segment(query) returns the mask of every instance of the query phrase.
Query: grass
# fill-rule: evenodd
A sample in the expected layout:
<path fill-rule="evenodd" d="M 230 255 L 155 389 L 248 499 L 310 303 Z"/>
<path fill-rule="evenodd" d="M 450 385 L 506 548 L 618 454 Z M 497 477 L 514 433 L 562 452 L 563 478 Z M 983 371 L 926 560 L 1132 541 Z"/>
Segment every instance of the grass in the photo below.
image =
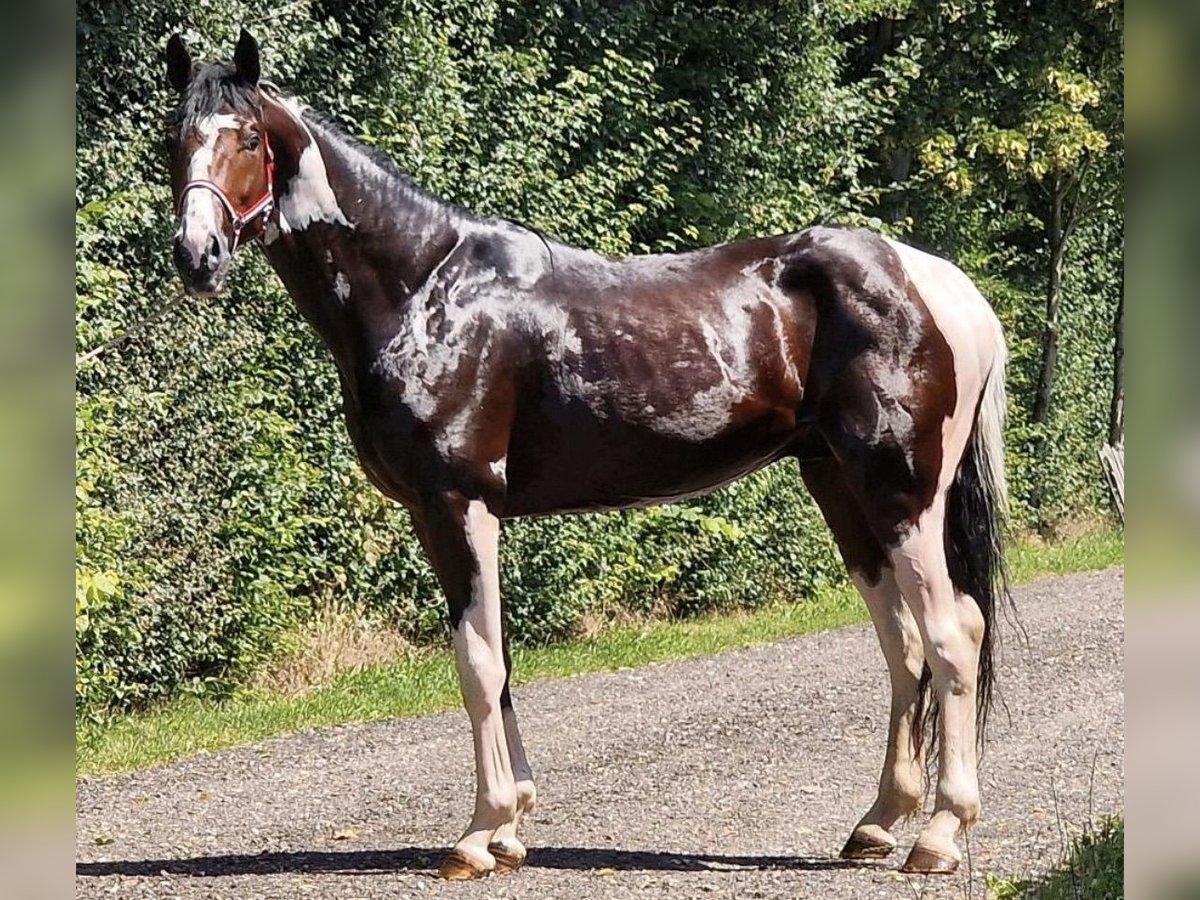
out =
<path fill-rule="evenodd" d="M 187 697 L 145 713 L 116 716 L 101 722 L 82 722 L 77 729 L 76 768 L 78 775 L 96 775 L 140 768 L 198 752 L 247 743 L 303 728 L 425 713 L 458 706 L 461 699 L 449 651 L 413 651 L 390 663 L 339 675 L 328 684 L 298 696 L 253 694 L 221 702 Z M 660 621 L 615 627 L 588 638 L 539 648 L 522 648 L 514 651 L 515 682 L 634 667 L 672 659 L 682 659 L 772 642 L 790 636 L 866 622 L 866 610 L 851 585 L 827 589 L 802 602 L 676 621 Z M 1023 541 L 1009 555 L 1014 582 L 1020 583 L 1039 576 L 1098 569 L 1121 563 L 1124 544 L 1121 532 L 1105 528 L 1053 543 Z"/>
<path fill-rule="evenodd" d="M 1061 863 L 1042 878 L 1016 880 L 991 877 L 987 879 L 988 896 L 994 900 L 1016 900 L 1023 897 L 1032 900 L 1121 900 L 1124 896 L 1124 821 L 1121 816 L 1101 819 L 1098 825 L 1090 826 L 1079 836 L 1073 839 L 1070 849 Z"/>

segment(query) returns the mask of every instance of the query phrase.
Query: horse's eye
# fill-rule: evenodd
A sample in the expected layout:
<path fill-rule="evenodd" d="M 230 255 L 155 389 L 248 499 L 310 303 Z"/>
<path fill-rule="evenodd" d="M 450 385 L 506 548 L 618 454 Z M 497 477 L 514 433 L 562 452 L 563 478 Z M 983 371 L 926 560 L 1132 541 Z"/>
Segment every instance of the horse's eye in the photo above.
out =
<path fill-rule="evenodd" d="M 245 148 L 249 151 L 254 152 L 258 147 L 261 139 L 257 133 L 251 133 L 247 138 L 245 142 Z"/>

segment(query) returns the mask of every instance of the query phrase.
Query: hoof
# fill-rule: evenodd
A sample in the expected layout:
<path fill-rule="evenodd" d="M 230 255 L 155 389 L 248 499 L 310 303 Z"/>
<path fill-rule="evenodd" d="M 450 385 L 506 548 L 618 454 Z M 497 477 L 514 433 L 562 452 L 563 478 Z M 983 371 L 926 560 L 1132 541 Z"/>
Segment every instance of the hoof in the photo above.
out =
<path fill-rule="evenodd" d="M 900 872 L 911 874 L 953 874 L 957 869 L 960 862 L 957 858 L 916 844 L 912 849 Z"/>
<path fill-rule="evenodd" d="M 527 856 L 527 851 L 519 842 L 503 841 L 499 841 L 489 844 L 488 850 L 496 860 L 496 874 L 503 874 L 512 872 L 519 868 L 525 863 Z"/>
<path fill-rule="evenodd" d="M 840 852 L 840 858 L 846 860 L 875 860 L 885 858 L 893 852 L 896 845 L 895 840 L 880 829 L 878 834 L 873 834 L 863 829 L 856 829 L 852 834 Z"/>
<path fill-rule="evenodd" d="M 469 880 L 484 877 L 492 873 L 492 869 L 468 856 L 459 849 L 455 848 L 449 851 L 442 861 L 439 868 L 439 877 L 448 880 Z"/>

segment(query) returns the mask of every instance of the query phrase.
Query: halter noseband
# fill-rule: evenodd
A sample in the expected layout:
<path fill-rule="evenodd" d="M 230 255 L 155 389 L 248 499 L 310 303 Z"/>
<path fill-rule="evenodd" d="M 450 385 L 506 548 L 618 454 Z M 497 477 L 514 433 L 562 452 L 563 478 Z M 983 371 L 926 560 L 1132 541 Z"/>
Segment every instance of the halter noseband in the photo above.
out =
<path fill-rule="evenodd" d="M 263 129 L 261 136 L 266 158 L 265 168 L 266 182 L 266 189 L 263 195 L 244 209 L 239 210 L 220 186 L 209 179 L 196 179 L 188 181 L 182 189 L 177 206 L 177 215 L 182 215 L 184 202 L 189 192 L 194 189 L 204 189 L 214 194 L 230 217 L 233 228 L 232 244 L 230 250 L 231 254 L 237 249 L 242 229 L 256 219 L 270 214 L 274 206 L 273 192 L 275 171 L 275 160 L 267 132 Z"/>

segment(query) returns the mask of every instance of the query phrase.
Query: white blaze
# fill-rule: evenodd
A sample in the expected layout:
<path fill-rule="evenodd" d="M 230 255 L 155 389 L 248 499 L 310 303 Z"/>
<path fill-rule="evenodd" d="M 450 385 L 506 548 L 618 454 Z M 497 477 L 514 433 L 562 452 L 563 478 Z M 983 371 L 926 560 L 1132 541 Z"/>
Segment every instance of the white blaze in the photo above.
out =
<path fill-rule="evenodd" d="M 199 262 L 209 251 L 210 239 L 214 234 L 225 245 L 224 231 L 222 225 L 222 209 L 217 198 L 211 191 L 200 188 L 188 191 L 182 202 L 176 239 L 189 251 L 194 261 Z M 235 115 L 219 114 L 206 117 L 198 122 L 196 126 L 202 137 L 202 142 L 189 159 L 187 181 L 211 180 L 216 145 L 222 129 L 238 129 L 241 123 Z"/>

